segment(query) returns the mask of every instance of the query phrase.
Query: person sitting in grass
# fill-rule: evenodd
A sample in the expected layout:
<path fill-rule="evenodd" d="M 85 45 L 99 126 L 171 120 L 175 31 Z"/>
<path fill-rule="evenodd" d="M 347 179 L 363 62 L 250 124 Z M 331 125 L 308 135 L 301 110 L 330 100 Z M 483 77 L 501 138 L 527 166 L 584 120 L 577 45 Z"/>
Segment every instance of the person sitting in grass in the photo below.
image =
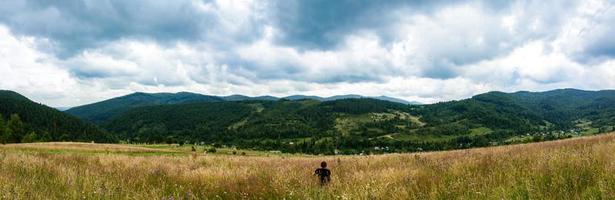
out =
<path fill-rule="evenodd" d="M 329 183 L 331 179 L 330 177 L 331 173 L 332 172 L 328 169 L 327 168 L 327 164 L 325 161 L 321 162 L 321 168 L 316 169 L 314 174 L 319 176 L 319 178 L 321 186 L 323 186 Z"/>
<path fill-rule="evenodd" d="M 191 153 L 192 159 L 196 159 L 197 158 L 197 154 L 196 150 L 194 146 L 192 146 L 191 149 Z"/>

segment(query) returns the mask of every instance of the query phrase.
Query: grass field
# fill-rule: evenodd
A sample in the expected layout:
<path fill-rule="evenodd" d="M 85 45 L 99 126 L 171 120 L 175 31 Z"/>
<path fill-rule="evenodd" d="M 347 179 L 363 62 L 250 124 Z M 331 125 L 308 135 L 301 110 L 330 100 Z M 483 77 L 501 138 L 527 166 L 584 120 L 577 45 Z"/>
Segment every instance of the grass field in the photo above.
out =
<path fill-rule="evenodd" d="M 272 154 L 249 152 L 245 155 L 229 155 L 229 151 L 220 151 L 216 154 L 192 156 L 189 147 L 116 145 L 112 144 L 68 143 L 45 143 L 0 145 L 0 199 L 615 199 L 615 133 L 548 142 L 476 149 L 410 154 L 393 154 L 373 156 L 319 156 Z M 333 173 L 330 186 L 320 187 L 312 173 L 322 160 L 328 162 Z"/>

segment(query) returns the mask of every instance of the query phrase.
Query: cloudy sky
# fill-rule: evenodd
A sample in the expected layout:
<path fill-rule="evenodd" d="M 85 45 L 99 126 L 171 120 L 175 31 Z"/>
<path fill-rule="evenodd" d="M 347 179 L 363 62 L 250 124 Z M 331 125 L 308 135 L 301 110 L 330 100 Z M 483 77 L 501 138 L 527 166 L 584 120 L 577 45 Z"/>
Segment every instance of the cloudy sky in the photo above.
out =
<path fill-rule="evenodd" d="M 284 0 L 275 1 L 227 0 L 214 1 L 184 0 L 163 1 L 117 0 L 51 1 L 11 0 L 0 2 L 0 88 L 17 91 L 36 101 L 53 106 L 76 106 L 138 91 L 149 92 L 171 92 L 186 91 L 216 95 L 244 94 L 280 96 L 298 94 L 329 96 L 339 94 L 384 95 L 429 103 L 464 98 L 488 91 L 541 91 L 560 88 L 575 88 L 593 90 L 615 89 L 615 0 L 546 1 L 542 0 L 503 1 L 438 1 L 304 0 L 300 1 Z"/>

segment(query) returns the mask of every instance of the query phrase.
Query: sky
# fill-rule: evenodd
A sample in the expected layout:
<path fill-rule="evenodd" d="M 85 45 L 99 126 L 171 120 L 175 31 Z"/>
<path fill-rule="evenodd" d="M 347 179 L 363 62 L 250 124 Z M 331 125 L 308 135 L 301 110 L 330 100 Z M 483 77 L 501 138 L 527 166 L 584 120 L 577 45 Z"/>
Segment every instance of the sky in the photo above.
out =
<path fill-rule="evenodd" d="M 0 2 L 0 89 L 16 91 L 38 102 L 57 107 L 76 106 L 136 92 L 176 92 L 185 91 L 213 95 L 242 94 L 252 96 L 268 95 L 281 96 L 296 94 L 327 96 L 345 94 L 376 96 L 383 95 L 427 103 L 460 99 L 490 91 L 543 91 L 562 88 L 575 88 L 589 90 L 615 89 L 615 0 L 557 0 L 448 1 L 438 0 L 423 1 L 319 0 L 221 0 L 217 1 L 185 0 L 161 1 L 137 0 L 75 0 L 57 1 L 11 0 Z"/>

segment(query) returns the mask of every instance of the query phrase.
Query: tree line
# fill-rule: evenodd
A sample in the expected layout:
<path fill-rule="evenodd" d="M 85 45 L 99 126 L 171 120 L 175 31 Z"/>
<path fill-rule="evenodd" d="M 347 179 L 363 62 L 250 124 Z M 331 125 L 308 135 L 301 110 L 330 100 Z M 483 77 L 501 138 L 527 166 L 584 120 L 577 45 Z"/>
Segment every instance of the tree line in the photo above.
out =
<path fill-rule="evenodd" d="M 39 133 L 32 130 L 28 131 L 24 123 L 18 114 L 11 114 L 7 121 L 0 113 L 0 143 L 4 144 L 9 143 L 17 143 L 21 142 L 25 143 L 36 142 L 43 142 L 52 141 L 51 135 L 46 131 Z"/>

